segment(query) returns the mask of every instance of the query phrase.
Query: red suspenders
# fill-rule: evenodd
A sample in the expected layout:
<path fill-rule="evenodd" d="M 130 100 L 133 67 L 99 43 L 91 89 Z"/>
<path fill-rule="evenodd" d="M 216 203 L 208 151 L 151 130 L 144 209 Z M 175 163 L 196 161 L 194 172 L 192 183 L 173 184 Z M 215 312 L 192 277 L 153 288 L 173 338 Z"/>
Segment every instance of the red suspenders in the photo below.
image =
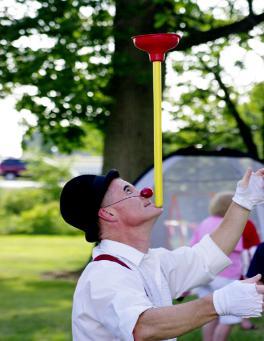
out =
<path fill-rule="evenodd" d="M 114 262 L 120 264 L 122 266 L 127 268 L 131 270 L 131 268 L 126 264 L 122 261 L 116 257 L 111 255 L 106 254 L 102 254 L 98 256 L 93 259 L 93 261 L 97 261 L 106 260 Z M 144 288 L 146 295 L 149 296 L 145 288 Z"/>
<path fill-rule="evenodd" d="M 128 265 L 127 265 L 123 262 L 117 258 L 111 255 L 106 254 L 102 254 L 98 256 L 93 259 L 93 261 L 97 261 L 106 260 L 110 261 L 115 262 L 131 270 Z"/>

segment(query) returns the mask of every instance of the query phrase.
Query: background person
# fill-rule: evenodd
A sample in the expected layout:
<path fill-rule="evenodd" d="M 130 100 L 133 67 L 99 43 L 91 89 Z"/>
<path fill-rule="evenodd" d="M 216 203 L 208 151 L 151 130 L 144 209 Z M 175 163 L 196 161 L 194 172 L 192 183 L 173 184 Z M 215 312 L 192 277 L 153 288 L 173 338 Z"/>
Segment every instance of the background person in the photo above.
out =
<path fill-rule="evenodd" d="M 257 273 L 262 275 L 261 281 L 264 282 L 264 242 L 263 242 L 258 245 L 258 246 L 251 262 L 247 273 L 247 277 L 251 277 L 253 273 L 254 274 Z"/>
<path fill-rule="evenodd" d="M 206 234 L 209 234 L 217 228 L 223 220 L 223 218 L 232 201 L 233 193 L 231 192 L 219 192 L 214 195 L 209 204 L 209 208 L 210 216 L 203 220 L 199 226 L 195 229 L 191 244 L 194 245 L 200 241 Z M 203 297 L 228 284 L 235 280 L 240 279 L 242 272 L 242 259 L 243 243 L 241 237 L 239 241 L 229 256 L 232 262 L 233 263 L 223 271 L 217 275 L 215 279 L 211 282 L 194 290 L 198 297 Z M 217 319 L 207 324 L 202 327 L 203 341 L 222 341 L 227 340 L 231 332 L 233 326 L 241 322 L 241 318 L 236 316 L 222 316 Z"/>
<path fill-rule="evenodd" d="M 258 233 L 253 221 L 249 220 L 248 220 L 242 235 L 243 248 L 242 257 L 242 267 L 243 265 L 242 274 L 242 278 L 246 278 L 246 274 L 247 274 L 250 263 L 257 248 L 257 247 L 261 241 Z M 245 330 L 249 330 L 256 329 L 256 326 L 248 319 L 242 319 L 241 324 L 241 328 Z"/>
<path fill-rule="evenodd" d="M 260 243 L 261 242 L 260 237 L 254 224 L 252 220 L 248 220 L 242 235 L 243 248 L 242 257 L 243 268 L 242 272 L 243 276 L 246 276 L 249 266 L 257 247 Z"/>
<path fill-rule="evenodd" d="M 231 252 L 239 240 L 251 209 L 255 205 L 264 201 L 263 181 L 264 168 L 252 175 L 249 169 L 239 183 L 232 203 L 218 229 L 203 238 L 199 243 L 192 247 L 184 247 L 171 251 L 162 248 L 150 249 L 150 238 L 154 223 L 162 212 L 162 208 L 155 207 L 148 197 L 120 177 L 117 171 L 112 170 L 106 176 L 84 175 L 70 180 L 63 188 L 60 201 L 61 213 L 66 222 L 84 231 L 87 241 L 100 243 L 93 249 L 93 262 L 87 265 L 78 282 L 74 295 L 72 319 L 73 339 L 78 341 L 91 340 L 168 340 L 197 328 L 215 319 L 220 315 L 260 316 L 263 310 L 264 285 L 258 285 L 260 275 L 245 281 L 237 281 L 203 298 L 173 306 L 172 300 L 191 288 L 209 281 L 231 261 L 225 256 Z"/>

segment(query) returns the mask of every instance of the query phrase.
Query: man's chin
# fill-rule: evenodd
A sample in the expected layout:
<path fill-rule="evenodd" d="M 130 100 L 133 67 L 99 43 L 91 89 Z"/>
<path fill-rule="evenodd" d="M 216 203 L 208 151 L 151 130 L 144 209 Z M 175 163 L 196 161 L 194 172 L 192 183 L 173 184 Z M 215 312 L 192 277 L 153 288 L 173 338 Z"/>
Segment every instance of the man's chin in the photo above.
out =
<path fill-rule="evenodd" d="M 161 207 L 157 207 L 153 205 L 153 214 L 152 216 L 154 220 L 155 222 L 163 212 L 163 208 Z"/>
<path fill-rule="evenodd" d="M 154 205 L 153 206 L 155 210 L 157 215 L 160 216 L 163 212 L 163 207 L 158 207 Z"/>

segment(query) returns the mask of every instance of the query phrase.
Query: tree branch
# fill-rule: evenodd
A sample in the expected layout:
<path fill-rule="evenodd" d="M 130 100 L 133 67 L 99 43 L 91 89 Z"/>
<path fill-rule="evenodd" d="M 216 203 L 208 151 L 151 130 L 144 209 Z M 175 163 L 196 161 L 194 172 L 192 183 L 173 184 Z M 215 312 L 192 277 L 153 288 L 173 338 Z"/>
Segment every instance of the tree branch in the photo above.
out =
<path fill-rule="evenodd" d="M 204 43 L 215 40 L 222 37 L 227 37 L 231 34 L 235 34 L 244 33 L 248 32 L 260 23 L 264 21 L 264 13 L 257 15 L 251 14 L 240 21 L 235 22 L 231 24 L 219 27 L 206 31 L 200 31 L 194 32 L 188 37 L 183 37 L 180 42 L 177 48 L 178 51 L 184 51 L 191 47 Z"/>
<path fill-rule="evenodd" d="M 258 158 L 258 153 L 256 145 L 254 142 L 253 138 L 252 133 L 249 126 L 248 126 L 240 116 L 240 115 L 235 105 L 231 99 L 230 94 L 227 87 L 226 86 L 223 82 L 219 73 L 218 72 L 214 72 L 215 79 L 216 79 L 220 87 L 224 92 L 224 96 L 226 104 L 230 112 L 233 116 L 235 120 L 240 131 L 241 136 L 248 150 L 252 155 L 253 156 Z"/>
<path fill-rule="evenodd" d="M 253 8 L 253 0 L 247 0 L 248 4 L 249 12 L 250 15 L 254 15 Z"/>
<path fill-rule="evenodd" d="M 241 117 L 234 102 L 231 100 L 230 93 L 227 87 L 222 80 L 220 73 L 221 69 L 219 57 L 218 55 L 217 60 L 215 67 L 211 68 L 199 57 L 200 62 L 206 70 L 212 72 L 221 89 L 223 90 L 224 94 L 223 98 L 230 113 L 235 120 L 240 133 L 245 145 L 247 148 L 249 153 L 253 156 L 258 158 L 258 152 L 257 147 L 254 141 L 250 127 L 244 121 Z"/>

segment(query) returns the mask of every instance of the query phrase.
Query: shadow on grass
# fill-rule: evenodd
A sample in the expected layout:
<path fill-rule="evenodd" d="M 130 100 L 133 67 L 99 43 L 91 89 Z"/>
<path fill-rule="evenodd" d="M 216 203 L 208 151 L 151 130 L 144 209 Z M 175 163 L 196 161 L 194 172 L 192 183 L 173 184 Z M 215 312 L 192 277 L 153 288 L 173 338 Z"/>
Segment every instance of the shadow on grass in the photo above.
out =
<path fill-rule="evenodd" d="M 72 297 L 75 285 L 75 282 L 58 280 L 48 281 L 32 278 L 32 280 L 25 280 L 17 278 L 1 280 L 0 285 L 0 339 L 7 341 L 36 340 L 64 340 L 62 341 L 71 340 L 71 313 Z"/>

